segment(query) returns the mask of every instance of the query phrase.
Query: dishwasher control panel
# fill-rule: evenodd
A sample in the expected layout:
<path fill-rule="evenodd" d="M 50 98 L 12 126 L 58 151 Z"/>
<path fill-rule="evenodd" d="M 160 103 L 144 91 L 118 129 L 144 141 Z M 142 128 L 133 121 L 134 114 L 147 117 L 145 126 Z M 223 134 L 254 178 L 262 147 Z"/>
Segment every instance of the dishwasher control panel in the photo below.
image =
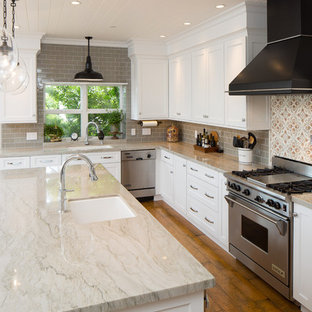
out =
<path fill-rule="evenodd" d="M 144 150 L 140 150 L 122 151 L 121 154 L 121 160 L 124 161 L 129 161 L 134 160 L 132 161 L 139 160 L 153 160 L 156 158 L 156 154 L 155 149 L 148 149 Z"/>

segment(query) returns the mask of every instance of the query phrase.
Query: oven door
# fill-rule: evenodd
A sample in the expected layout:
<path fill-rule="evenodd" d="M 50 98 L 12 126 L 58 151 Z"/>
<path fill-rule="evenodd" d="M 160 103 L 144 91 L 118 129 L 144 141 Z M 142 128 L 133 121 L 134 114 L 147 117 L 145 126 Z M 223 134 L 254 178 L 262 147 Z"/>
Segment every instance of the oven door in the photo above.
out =
<path fill-rule="evenodd" d="M 287 286 L 289 283 L 289 224 L 289 219 L 269 212 L 254 204 L 248 202 L 231 194 L 224 197 L 229 204 L 229 237 L 230 247 L 233 246 L 269 273 L 274 276 Z"/>

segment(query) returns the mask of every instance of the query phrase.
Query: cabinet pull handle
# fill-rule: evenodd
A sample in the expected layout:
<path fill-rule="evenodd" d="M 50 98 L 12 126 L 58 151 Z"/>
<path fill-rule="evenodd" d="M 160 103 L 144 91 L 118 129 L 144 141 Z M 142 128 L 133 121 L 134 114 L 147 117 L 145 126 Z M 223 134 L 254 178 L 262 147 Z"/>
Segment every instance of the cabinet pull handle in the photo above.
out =
<path fill-rule="evenodd" d="M 111 159 L 113 157 L 109 156 L 102 156 L 101 159 Z M 129 157 L 128 156 L 128 158 L 129 158 Z"/>
<path fill-rule="evenodd" d="M 186 166 L 186 164 L 183 164 L 184 169 Z"/>
<path fill-rule="evenodd" d="M 170 160 L 170 157 L 167 157 L 166 155 L 163 157 Z"/>
<path fill-rule="evenodd" d="M 206 193 L 204 195 L 209 198 L 212 199 L 214 199 L 214 196 L 211 196 Z"/>
<path fill-rule="evenodd" d="M 203 115 L 203 118 L 209 118 L 209 116 L 207 115 Z"/>
<path fill-rule="evenodd" d="M 196 210 L 191 207 L 190 206 L 190 210 L 196 213 L 198 213 L 198 210 Z"/>
<path fill-rule="evenodd" d="M 244 118 L 242 118 L 242 122 L 245 122 L 247 120 Z"/>
<path fill-rule="evenodd" d="M 6 164 L 11 165 L 15 165 L 13 166 L 17 165 L 21 165 L 22 164 L 21 160 L 20 162 L 14 162 L 16 163 L 12 162 L 9 162 Z"/>
<path fill-rule="evenodd" d="M 198 170 L 191 167 L 190 168 L 191 170 L 197 172 L 198 172 Z"/>
<path fill-rule="evenodd" d="M 191 188 L 195 190 L 197 190 L 199 189 L 191 185 L 190 186 Z"/>
<path fill-rule="evenodd" d="M 179 116 L 182 114 L 178 112 L 176 114 Z"/>
<path fill-rule="evenodd" d="M 214 176 L 209 175 L 205 173 L 205 176 L 209 178 L 212 178 L 213 180 Z"/>
<path fill-rule="evenodd" d="M 213 224 L 214 224 L 214 221 L 209 220 L 206 216 L 205 219 L 208 223 Z"/>
<path fill-rule="evenodd" d="M 54 161 L 50 159 L 47 160 L 40 160 L 40 163 L 51 163 Z"/>
<path fill-rule="evenodd" d="M 170 171 L 170 174 L 173 174 L 173 171 Z"/>

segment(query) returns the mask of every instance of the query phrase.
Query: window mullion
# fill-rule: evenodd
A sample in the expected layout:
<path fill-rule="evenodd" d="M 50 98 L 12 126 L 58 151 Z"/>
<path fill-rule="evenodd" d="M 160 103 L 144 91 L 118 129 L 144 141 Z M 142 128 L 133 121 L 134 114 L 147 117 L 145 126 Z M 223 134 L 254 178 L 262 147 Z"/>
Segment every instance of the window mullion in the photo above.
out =
<path fill-rule="evenodd" d="M 85 130 L 87 126 L 88 120 L 88 96 L 87 92 L 88 86 L 86 85 L 82 85 L 81 88 L 81 112 L 82 110 L 81 119 L 81 137 L 84 137 L 85 135 Z"/>

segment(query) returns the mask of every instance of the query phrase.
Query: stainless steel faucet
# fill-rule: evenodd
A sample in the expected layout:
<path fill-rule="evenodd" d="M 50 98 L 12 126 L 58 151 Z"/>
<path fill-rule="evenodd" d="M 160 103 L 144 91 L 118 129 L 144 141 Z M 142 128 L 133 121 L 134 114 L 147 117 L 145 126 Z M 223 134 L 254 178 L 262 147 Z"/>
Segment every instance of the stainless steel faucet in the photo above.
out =
<path fill-rule="evenodd" d="M 84 160 L 87 164 L 89 167 L 89 174 L 91 181 L 96 181 L 99 179 L 98 178 L 95 171 L 94 165 L 90 159 L 84 155 L 80 154 L 78 154 L 70 157 L 63 163 L 60 174 L 60 190 L 59 188 L 60 196 L 60 212 L 63 212 L 62 213 L 67 211 L 66 202 L 67 198 L 66 196 L 66 192 L 70 192 L 74 190 L 67 190 L 65 186 L 65 171 L 68 164 L 70 162 L 73 160 Z"/>
<path fill-rule="evenodd" d="M 88 129 L 89 125 L 93 124 L 96 128 L 97 134 L 101 133 L 100 132 L 99 126 L 94 122 L 92 120 L 90 123 L 89 121 L 86 127 L 86 129 L 85 142 L 84 140 L 85 145 L 89 145 L 88 138 Z M 101 143 L 103 143 L 102 140 Z"/>

